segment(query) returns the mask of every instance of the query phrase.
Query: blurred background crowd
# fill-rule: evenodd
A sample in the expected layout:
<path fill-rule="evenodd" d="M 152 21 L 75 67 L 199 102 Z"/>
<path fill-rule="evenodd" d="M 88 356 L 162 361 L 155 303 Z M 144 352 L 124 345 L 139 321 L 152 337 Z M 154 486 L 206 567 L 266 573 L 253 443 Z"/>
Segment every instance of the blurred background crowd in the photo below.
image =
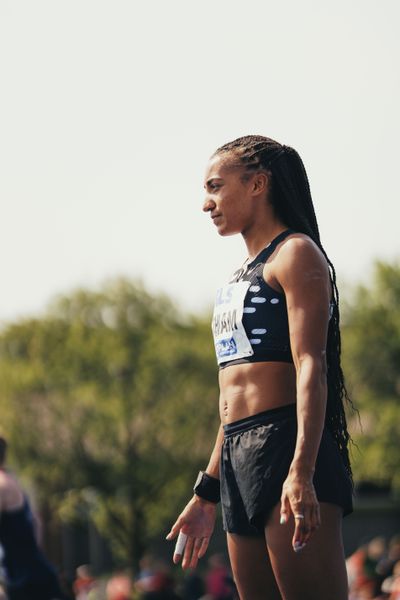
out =
<path fill-rule="evenodd" d="M 171 563 L 146 553 L 141 559 L 136 573 L 129 569 L 118 569 L 109 574 L 96 575 L 90 565 L 78 565 L 73 578 L 61 577 L 66 598 L 73 600 L 239 600 L 230 570 L 228 558 L 220 552 L 209 556 L 198 570 L 183 572 L 178 568 L 172 567 Z M 349 582 L 349 600 L 400 600 L 400 533 L 389 539 L 379 536 L 362 544 L 346 560 Z M 7 600 L 6 586 L 3 579 L 0 590 L 0 600 Z"/>

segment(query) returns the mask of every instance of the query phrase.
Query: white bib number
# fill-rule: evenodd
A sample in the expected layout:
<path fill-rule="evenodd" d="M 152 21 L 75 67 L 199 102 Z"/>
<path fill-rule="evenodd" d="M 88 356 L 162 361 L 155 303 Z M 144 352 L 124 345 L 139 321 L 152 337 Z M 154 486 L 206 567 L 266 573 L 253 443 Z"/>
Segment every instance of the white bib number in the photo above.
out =
<path fill-rule="evenodd" d="M 217 290 L 216 298 L 213 316 L 212 325 L 216 353 L 218 364 L 229 361 L 253 355 L 254 351 L 249 341 L 242 323 L 243 309 L 244 300 L 247 292 L 250 285 L 250 281 L 242 281 L 229 284 Z"/>

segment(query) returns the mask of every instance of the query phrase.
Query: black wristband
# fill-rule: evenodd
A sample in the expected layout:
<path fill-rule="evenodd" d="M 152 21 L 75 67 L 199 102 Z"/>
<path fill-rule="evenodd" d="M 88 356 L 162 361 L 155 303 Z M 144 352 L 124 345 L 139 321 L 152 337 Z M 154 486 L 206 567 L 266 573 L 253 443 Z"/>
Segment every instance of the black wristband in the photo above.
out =
<path fill-rule="evenodd" d="M 220 483 L 219 479 L 213 477 L 202 471 L 200 471 L 193 489 L 194 493 L 201 498 L 213 503 L 218 503 L 220 500 Z"/>

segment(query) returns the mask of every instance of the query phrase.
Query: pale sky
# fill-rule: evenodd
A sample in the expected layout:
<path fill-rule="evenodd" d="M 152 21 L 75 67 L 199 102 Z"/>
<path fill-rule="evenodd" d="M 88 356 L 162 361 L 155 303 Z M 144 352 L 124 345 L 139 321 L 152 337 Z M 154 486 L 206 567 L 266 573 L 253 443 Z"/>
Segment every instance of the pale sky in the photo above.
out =
<path fill-rule="evenodd" d="M 220 238 L 207 215 L 201 212 L 204 170 L 208 157 L 218 146 L 239 136 L 254 133 L 266 135 L 299 150 L 308 172 L 323 243 L 342 282 L 367 281 L 374 258 L 390 260 L 400 257 L 399 233 L 400 39 L 398 32 L 400 5 L 399 0 L 279 0 L 203 0 L 137 1 L 131 0 L 0 0 L 0 241 L 1 267 L 0 322 L 41 313 L 54 296 L 81 286 L 96 288 L 102 281 L 118 275 L 142 278 L 150 290 L 167 292 L 189 310 L 204 310 L 212 304 L 216 287 L 247 256 L 241 237 Z"/>

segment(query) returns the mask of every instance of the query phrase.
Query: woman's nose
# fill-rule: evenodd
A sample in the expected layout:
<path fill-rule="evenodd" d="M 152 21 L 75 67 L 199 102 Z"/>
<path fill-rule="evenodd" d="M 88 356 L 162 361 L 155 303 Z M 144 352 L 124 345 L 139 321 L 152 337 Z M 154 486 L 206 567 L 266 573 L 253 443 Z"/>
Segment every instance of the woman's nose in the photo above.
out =
<path fill-rule="evenodd" d="M 202 210 L 205 212 L 208 212 L 214 209 L 216 205 L 215 202 L 208 197 L 206 197 L 205 201 L 204 201 Z"/>

